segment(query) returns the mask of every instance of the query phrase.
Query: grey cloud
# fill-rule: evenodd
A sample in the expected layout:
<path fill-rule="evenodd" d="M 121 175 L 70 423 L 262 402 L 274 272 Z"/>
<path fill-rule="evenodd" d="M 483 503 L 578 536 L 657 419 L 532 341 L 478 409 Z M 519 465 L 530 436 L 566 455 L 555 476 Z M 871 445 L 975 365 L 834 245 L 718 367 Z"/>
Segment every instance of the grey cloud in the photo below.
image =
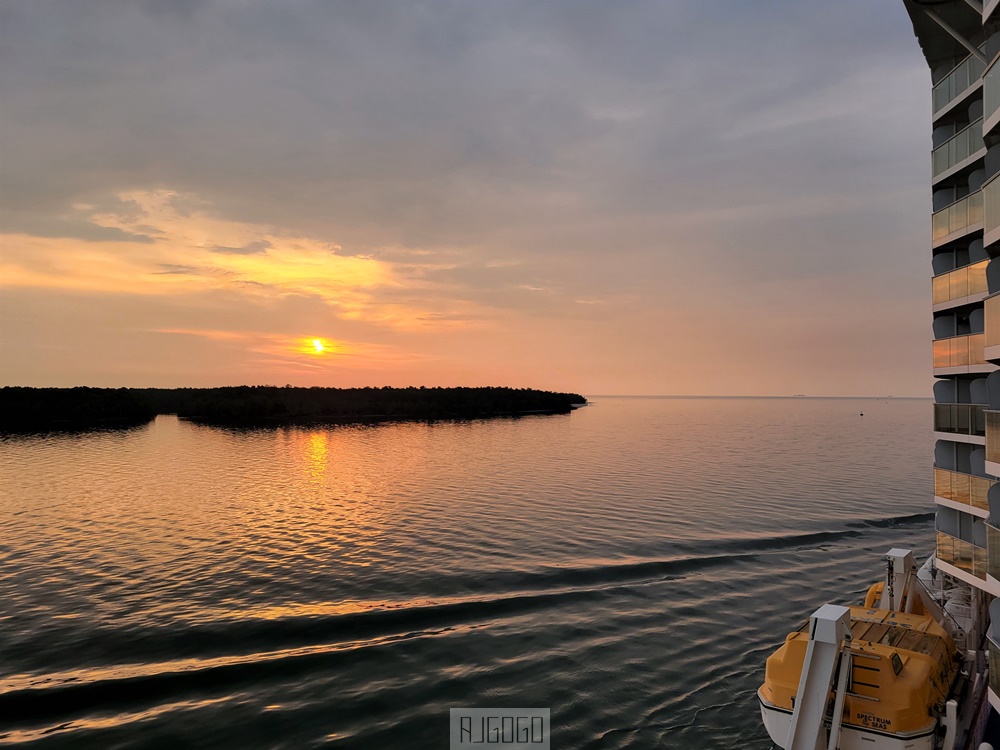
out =
<path fill-rule="evenodd" d="M 148 235 L 129 232 L 116 227 L 102 226 L 82 219 L 62 218 L 58 216 L 19 213 L 21 212 L 0 211 L 0 232 L 29 234 L 33 236 L 51 238 L 66 238 L 82 240 L 88 242 L 129 242 L 147 244 L 153 243 L 154 239 Z"/>
<path fill-rule="evenodd" d="M 225 2 L 76 4 L 49 0 L 17 0 L 6 4 L 3 51 L 5 119 L 0 135 L 9 180 L 0 185 L 5 201 L 25 216 L 50 217 L 95 191 L 166 187 L 196 195 L 225 217 L 281 227 L 344 246 L 343 252 L 411 263 L 458 260 L 461 269 L 436 279 L 463 288 L 467 299 L 537 306 L 539 294 L 511 292 L 515 286 L 555 278 L 569 296 L 647 293 L 649 304 L 711 278 L 753 284 L 764 279 L 851 273 L 895 281 L 920 240 L 909 227 L 926 227 L 927 76 L 904 11 L 893 3 L 796 1 L 590 0 L 556 2 L 443 0 L 347 3 L 312 0 Z M 505 257 L 530 265 L 506 279 L 486 263 Z"/>
<path fill-rule="evenodd" d="M 268 241 L 263 240 L 259 241 L 254 241 L 240 247 L 215 246 L 211 248 L 212 252 L 225 254 L 248 255 L 255 255 L 266 254 L 267 249 L 271 248 L 272 244 Z"/>
<path fill-rule="evenodd" d="M 226 279 L 231 284 L 240 285 L 239 281 L 232 278 L 236 275 L 235 272 L 219 268 L 198 266 L 183 264 L 163 263 L 159 263 L 155 265 L 159 270 L 151 272 L 155 275 L 188 275 Z"/>
<path fill-rule="evenodd" d="M 140 5 L 152 14 L 156 16 L 179 16 L 184 18 L 188 18 L 209 5 L 209 0 L 141 0 Z"/>
<path fill-rule="evenodd" d="M 189 265 L 161 263 L 156 265 L 160 270 L 152 272 L 155 274 L 162 275 L 197 275 L 203 272 L 199 267 Z"/>
<path fill-rule="evenodd" d="M 114 195 L 100 196 L 89 211 L 94 214 L 110 214 L 133 224 L 146 217 L 148 213 L 133 199 L 121 199 Z"/>

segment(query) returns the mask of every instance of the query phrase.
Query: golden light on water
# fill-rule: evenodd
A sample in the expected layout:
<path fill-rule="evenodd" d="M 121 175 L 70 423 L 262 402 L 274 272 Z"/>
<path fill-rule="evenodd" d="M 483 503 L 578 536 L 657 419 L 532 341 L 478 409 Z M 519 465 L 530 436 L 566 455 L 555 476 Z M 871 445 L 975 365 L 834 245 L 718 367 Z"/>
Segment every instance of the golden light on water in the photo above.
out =
<path fill-rule="evenodd" d="M 322 482 L 326 471 L 328 459 L 328 438 L 325 432 L 315 432 L 310 434 L 304 445 L 304 455 L 306 460 L 307 470 L 310 479 L 316 482 Z"/>

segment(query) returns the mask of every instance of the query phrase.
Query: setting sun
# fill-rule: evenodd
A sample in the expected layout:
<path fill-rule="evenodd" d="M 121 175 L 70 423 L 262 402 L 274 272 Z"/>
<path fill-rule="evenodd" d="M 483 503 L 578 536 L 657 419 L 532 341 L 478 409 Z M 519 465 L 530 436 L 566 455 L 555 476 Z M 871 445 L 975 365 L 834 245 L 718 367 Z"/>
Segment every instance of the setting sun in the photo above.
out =
<path fill-rule="evenodd" d="M 342 341 L 324 338 L 310 338 L 304 337 L 295 339 L 275 349 L 276 353 L 292 354 L 298 358 L 305 358 L 305 362 L 310 362 L 309 367 L 321 366 L 325 361 L 331 361 L 354 349 Z"/>

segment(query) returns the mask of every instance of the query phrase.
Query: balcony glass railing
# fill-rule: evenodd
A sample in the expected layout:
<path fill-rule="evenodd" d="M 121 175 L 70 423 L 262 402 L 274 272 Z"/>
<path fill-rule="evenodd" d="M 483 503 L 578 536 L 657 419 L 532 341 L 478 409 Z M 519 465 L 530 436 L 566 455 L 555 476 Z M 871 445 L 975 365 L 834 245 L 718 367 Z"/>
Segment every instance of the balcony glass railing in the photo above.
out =
<path fill-rule="evenodd" d="M 939 304 L 966 297 L 975 294 L 986 293 L 988 289 L 986 274 L 986 269 L 989 261 L 982 261 L 975 264 L 956 269 L 952 271 L 935 276 L 932 281 L 932 295 L 934 304 Z"/>
<path fill-rule="evenodd" d="M 940 368 L 983 365 L 988 364 L 984 357 L 985 334 L 980 333 L 935 340 L 933 344 L 933 368 Z"/>
<path fill-rule="evenodd" d="M 991 576 L 1000 580 L 1000 531 L 987 522 L 986 526 L 987 538 L 987 571 Z"/>
<path fill-rule="evenodd" d="M 947 141 L 932 151 L 932 176 L 936 177 L 969 158 L 973 154 L 984 148 L 983 135 L 983 120 L 979 119 L 973 122 L 967 127 L 957 133 Z"/>
<path fill-rule="evenodd" d="M 984 198 L 984 209 L 983 213 L 984 227 L 984 232 L 987 234 L 1000 227 L 1000 178 L 994 178 L 984 185 L 981 191 Z"/>
<path fill-rule="evenodd" d="M 994 65 L 986 74 L 983 79 L 984 118 L 988 118 L 1000 108 L 1000 67 Z"/>
<path fill-rule="evenodd" d="M 986 436 L 985 406 L 976 404 L 934 404 L 934 431 L 968 435 Z"/>
<path fill-rule="evenodd" d="M 985 66 L 977 58 L 970 55 L 960 63 L 943 79 L 933 87 L 932 92 L 933 112 L 937 113 L 976 82 L 982 76 Z"/>
<path fill-rule="evenodd" d="M 996 463 L 1000 463 L 1000 412 L 988 411 L 986 414 L 986 461 Z"/>
<path fill-rule="evenodd" d="M 963 198 L 936 212 L 932 216 L 932 239 L 936 241 L 956 232 L 962 231 L 978 223 L 983 221 L 983 194 L 980 190 Z"/>
<path fill-rule="evenodd" d="M 985 510 L 989 510 L 987 495 L 990 488 L 996 481 L 985 478 L 939 468 L 934 468 L 934 494 L 939 497 Z M 981 417 L 985 420 L 985 413 Z"/>
<path fill-rule="evenodd" d="M 986 298 L 984 305 L 985 329 L 985 338 L 984 345 L 988 347 L 1000 345 L 1000 296 Z"/>
<path fill-rule="evenodd" d="M 996 346 L 1000 345 L 1000 295 L 989 297 L 984 301 L 985 337 L 984 345 L 988 347 Z"/>
<path fill-rule="evenodd" d="M 987 568 L 987 554 L 985 549 L 981 548 L 943 532 L 937 531 L 936 554 L 938 560 L 948 563 L 977 577 L 985 580 Z"/>

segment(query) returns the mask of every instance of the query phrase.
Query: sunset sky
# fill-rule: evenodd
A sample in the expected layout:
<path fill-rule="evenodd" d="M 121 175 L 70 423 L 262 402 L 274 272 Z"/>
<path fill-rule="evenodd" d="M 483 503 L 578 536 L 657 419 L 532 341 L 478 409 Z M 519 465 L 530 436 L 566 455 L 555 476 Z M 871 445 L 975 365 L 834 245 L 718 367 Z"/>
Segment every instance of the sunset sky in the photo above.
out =
<path fill-rule="evenodd" d="M 0 385 L 64 386 L 361 385 L 512 385 L 599 394 L 930 395 L 930 80 L 902 3 L 891 0 L 648 0 L 309 0 L 4 0 L 0 13 Z"/>

